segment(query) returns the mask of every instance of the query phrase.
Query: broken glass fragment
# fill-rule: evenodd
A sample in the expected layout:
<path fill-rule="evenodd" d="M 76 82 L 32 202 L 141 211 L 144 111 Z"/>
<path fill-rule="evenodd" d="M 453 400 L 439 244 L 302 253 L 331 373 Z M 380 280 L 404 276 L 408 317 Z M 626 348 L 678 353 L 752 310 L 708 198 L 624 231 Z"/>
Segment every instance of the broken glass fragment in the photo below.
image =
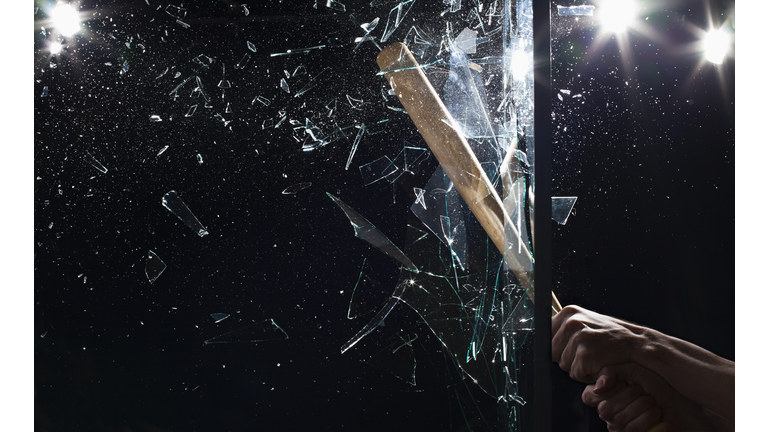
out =
<path fill-rule="evenodd" d="M 395 166 L 396 166 L 405 173 L 415 173 L 416 169 L 430 154 L 426 148 L 422 148 L 407 146 L 405 146 L 395 158 L 393 162 Z"/>
<path fill-rule="evenodd" d="M 231 108 L 230 103 L 228 102 L 225 108 L 225 113 L 233 113 L 232 109 Z"/>
<path fill-rule="evenodd" d="M 365 124 L 362 124 L 359 129 L 352 146 L 345 168 L 347 171 L 355 154 L 362 138 L 365 133 L 366 128 Z"/>
<path fill-rule="evenodd" d="M 564 89 L 560 89 L 560 92 L 564 94 L 569 95 L 571 94 L 571 90 Z"/>
<path fill-rule="evenodd" d="M 166 264 L 160 258 L 156 253 L 149 249 L 148 256 L 146 262 L 145 269 L 145 273 L 151 285 L 163 272 L 166 268 Z"/>
<path fill-rule="evenodd" d="M 250 12 L 249 11 L 246 4 L 242 4 L 241 6 L 243 10 L 245 16 L 248 16 Z"/>
<path fill-rule="evenodd" d="M 90 153 L 86 151 L 86 156 L 87 154 L 86 160 L 87 162 L 99 171 L 103 173 L 107 173 L 108 169 L 100 162 Z"/>
<path fill-rule="evenodd" d="M 190 106 L 186 114 L 185 113 L 185 117 L 190 117 L 195 114 L 196 110 L 198 105 L 197 104 L 193 104 L 195 105 Z"/>
<path fill-rule="evenodd" d="M 366 258 L 364 258 L 358 278 L 350 298 L 347 317 L 349 319 L 354 319 L 362 315 L 372 312 L 374 307 L 382 300 L 377 295 L 383 292 L 379 279 L 374 273 Z"/>
<path fill-rule="evenodd" d="M 196 157 L 199 164 L 202 164 L 203 162 L 203 157 L 198 153 Z"/>
<path fill-rule="evenodd" d="M 313 78 L 311 78 L 309 83 L 295 94 L 294 97 L 298 97 L 302 95 L 314 87 L 321 82 L 320 77 L 323 77 L 324 81 L 328 76 L 323 74 L 330 70 L 330 67 L 326 67 L 325 69 L 318 74 Z"/>
<path fill-rule="evenodd" d="M 568 217 L 569 217 L 577 199 L 577 197 L 552 197 L 552 204 L 551 202 L 552 210 L 552 219 L 562 225 L 566 224 Z"/>
<path fill-rule="evenodd" d="M 230 314 L 224 313 L 213 313 L 209 315 L 215 320 L 215 323 L 218 323 L 224 320 L 229 317 L 230 317 Z"/>
<path fill-rule="evenodd" d="M 206 236 L 208 232 L 173 189 L 163 196 L 162 201 L 162 205 L 181 220 L 201 237 Z"/>
<path fill-rule="evenodd" d="M 309 47 L 305 48 L 291 49 L 281 53 L 274 53 L 270 54 L 270 57 L 283 56 L 288 55 L 301 54 L 305 54 L 313 50 L 325 48 L 327 45 L 321 45 L 319 46 Z"/>
<path fill-rule="evenodd" d="M 180 25 L 186 29 L 190 28 L 191 27 L 190 25 L 186 23 L 181 20 L 177 19 L 176 22 L 176 23 Z"/>
<path fill-rule="evenodd" d="M 42 97 L 47 97 L 48 95 L 48 86 L 44 86 L 43 89 L 41 96 Z"/>
<path fill-rule="evenodd" d="M 281 78 L 280 84 L 280 88 L 284 91 L 288 93 L 290 93 L 290 89 L 289 86 L 284 78 Z"/>
<path fill-rule="evenodd" d="M 169 71 L 169 67 L 166 67 L 166 68 L 160 75 L 156 77 L 156 79 L 160 79 L 162 77 Z"/>
<path fill-rule="evenodd" d="M 476 54 L 477 36 L 478 32 L 470 29 L 466 28 L 456 37 L 455 42 L 456 46 L 461 49 L 467 54 Z"/>
<path fill-rule="evenodd" d="M 262 129 L 265 129 L 272 128 L 274 124 L 274 120 L 271 118 L 267 119 L 262 122 Z"/>
<path fill-rule="evenodd" d="M 422 209 L 426 209 L 426 204 L 424 199 L 424 195 L 425 191 L 424 189 L 414 187 L 413 189 L 416 196 L 416 200 L 414 204 L 419 204 L 424 208 Z"/>
<path fill-rule="evenodd" d="M 558 15 L 563 16 L 593 16 L 593 14 L 595 7 L 594 5 L 563 6 L 558 5 L 557 8 Z"/>
<path fill-rule="evenodd" d="M 387 41 L 401 23 L 414 4 L 416 0 L 408 0 L 401 2 L 390 10 L 388 17 L 387 24 L 385 28 L 384 33 L 381 39 L 382 43 Z"/>
<path fill-rule="evenodd" d="M 225 89 L 227 88 L 231 88 L 231 84 L 230 83 L 225 77 L 225 66 L 226 65 L 222 64 L 222 79 L 219 83 L 217 87 Z"/>
<path fill-rule="evenodd" d="M 253 105 L 257 102 L 261 103 L 262 105 L 266 106 L 270 105 L 271 101 L 268 99 L 262 96 L 258 95 L 252 100 L 251 105 Z"/>
<path fill-rule="evenodd" d="M 355 109 L 361 110 L 364 103 L 364 101 L 360 99 L 355 99 L 348 95 L 346 95 L 346 97 L 351 107 Z"/>
<path fill-rule="evenodd" d="M 343 12 L 347 11 L 345 5 L 335 0 L 326 0 L 325 2 L 325 6 L 332 9 Z"/>
<path fill-rule="evenodd" d="M 281 328 L 277 325 L 273 319 L 267 319 L 247 326 L 242 328 L 231 331 L 204 341 L 204 345 L 213 344 L 244 343 L 251 342 L 249 343 L 282 340 L 288 340 L 288 334 Z"/>
<path fill-rule="evenodd" d="M 165 145 L 157 154 L 157 156 L 159 156 L 163 154 L 169 147 L 169 145 Z"/>
<path fill-rule="evenodd" d="M 256 52 L 257 50 L 256 46 L 251 42 L 249 41 L 247 41 L 247 45 L 248 49 L 252 51 L 252 52 Z"/>
<path fill-rule="evenodd" d="M 282 117 L 280 121 L 279 120 L 277 124 L 275 124 L 274 128 L 279 128 L 282 124 L 287 118 L 288 117 Z"/>
<path fill-rule="evenodd" d="M 302 65 L 300 65 L 295 69 L 291 76 L 294 77 L 298 75 L 303 75 L 307 74 L 306 68 Z"/>
<path fill-rule="evenodd" d="M 417 385 L 415 376 L 416 368 L 416 363 L 412 343 L 419 337 L 415 334 L 404 335 L 396 335 L 393 342 L 369 358 L 366 362 L 373 366 L 390 373 L 413 386 Z"/>
<path fill-rule="evenodd" d="M 121 75 L 122 75 L 128 72 L 129 68 L 129 65 L 127 59 L 122 65 L 122 67 L 119 73 Z"/>
<path fill-rule="evenodd" d="M 397 304 L 405 289 L 408 285 L 408 281 L 401 280 L 396 287 L 394 292 L 391 296 L 373 318 L 352 338 L 341 347 L 341 353 L 343 354 L 355 345 L 364 337 L 369 334 L 374 330 L 382 323 Z"/>
<path fill-rule="evenodd" d="M 182 19 L 186 17 L 187 10 L 178 6 L 172 5 L 168 5 L 165 10 L 166 13 L 173 17 L 178 19 Z"/>
<path fill-rule="evenodd" d="M 369 163 L 359 167 L 365 185 L 367 186 L 395 173 L 398 171 L 398 168 L 387 156 L 383 156 Z"/>
<path fill-rule="evenodd" d="M 235 67 L 238 69 L 242 69 L 246 66 L 250 59 L 250 55 L 249 53 L 245 53 L 241 59 L 236 65 Z"/>
<path fill-rule="evenodd" d="M 417 268 L 409 258 L 380 231 L 371 223 L 349 206 L 331 194 L 326 192 L 329 197 L 342 209 L 354 228 L 355 236 L 369 243 L 386 254 L 400 262 L 407 268 L 415 272 L 419 272 Z"/>
<path fill-rule="evenodd" d="M 162 118 L 158 115 L 151 115 L 150 117 L 150 121 L 153 122 L 158 122 L 162 121 Z"/>
<path fill-rule="evenodd" d="M 291 194 L 295 194 L 302 190 L 307 188 L 311 186 L 313 184 L 310 182 L 302 182 L 288 187 L 282 191 L 282 194 L 286 195 Z"/>

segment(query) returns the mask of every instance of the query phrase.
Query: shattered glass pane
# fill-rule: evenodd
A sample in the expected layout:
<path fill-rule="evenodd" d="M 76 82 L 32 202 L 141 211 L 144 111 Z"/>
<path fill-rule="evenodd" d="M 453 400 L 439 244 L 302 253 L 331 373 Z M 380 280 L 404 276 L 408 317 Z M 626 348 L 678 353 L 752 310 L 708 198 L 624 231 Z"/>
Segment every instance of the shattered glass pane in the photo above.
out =
<path fill-rule="evenodd" d="M 151 285 L 163 272 L 166 268 L 166 264 L 160 258 L 156 253 L 149 249 L 148 256 L 146 262 L 145 269 L 145 273 Z"/>
<path fill-rule="evenodd" d="M 162 205 L 181 220 L 201 237 L 206 236 L 208 232 L 173 189 L 163 196 L 162 201 Z"/>
<path fill-rule="evenodd" d="M 552 219 L 562 225 L 565 225 L 569 217 L 577 199 L 577 197 L 552 197 Z"/>
<path fill-rule="evenodd" d="M 287 333 L 272 319 L 267 319 L 223 334 L 203 341 L 205 345 L 214 344 L 249 343 L 272 341 L 285 340 L 289 338 Z"/>

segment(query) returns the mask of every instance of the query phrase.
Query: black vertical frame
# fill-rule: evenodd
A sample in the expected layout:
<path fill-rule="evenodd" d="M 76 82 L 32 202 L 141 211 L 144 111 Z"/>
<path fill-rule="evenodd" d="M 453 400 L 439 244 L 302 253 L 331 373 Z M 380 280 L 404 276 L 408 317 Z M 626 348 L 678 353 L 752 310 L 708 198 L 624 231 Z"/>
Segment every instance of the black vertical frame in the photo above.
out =
<path fill-rule="evenodd" d="M 535 428 L 537 432 L 552 432 L 552 422 L 551 347 L 551 278 L 552 259 L 551 240 L 551 192 L 552 188 L 551 171 L 551 128 L 550 59 L 550 0 L 533 0 L 534 100 L 534 137 L 535 153 L 534 168 L 535 178 L 534 223 L 535 237 L 534 296 L 535 300 L 534 313 L 535 326 L 534 351 L 534 396 Z"/>

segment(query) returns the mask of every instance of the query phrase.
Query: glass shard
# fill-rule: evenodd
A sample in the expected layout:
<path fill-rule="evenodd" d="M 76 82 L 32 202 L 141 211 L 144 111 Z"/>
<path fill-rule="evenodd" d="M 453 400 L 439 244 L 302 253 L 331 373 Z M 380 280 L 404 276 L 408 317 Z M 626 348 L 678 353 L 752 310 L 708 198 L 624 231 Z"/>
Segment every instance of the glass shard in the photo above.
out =
<path fill-rule="evenodd" d="M 282 191 L 282 194 L 287 195 L 291 194 L 295 194 L 302 190 L 307 188 L 311 186 L 313 184 L 310 182 L 305 182 L 296 184 L 293 185 L 288 187 Z"/>
<path fill-rule="evenodd" d="M 364 258 L 358 278 L 350 298 L 347 316 L 348 319 L 354 319 L 359 316 L 367 314 L 374 311 L 374 307 L 382 301 L 378 296 L 383 292 L 379 278 L 373 271 L 370 264 L 367 263 L 367 259 Z"/>
<path fill-rule="evenodd" d="M 162 201 L 162 205 L 181 220 L 201 237 L 206 236 L 208 232 L 173 189 L 163 196 Z"/>
<path fill-rule="evenodd" d="M 565 225 L 569 217 L 577 199 L 577 197 L 552 197 L 552 219 L 562 225 Z"/>
<path fill-rule="evenodd" d="M 414 204 L 420 204 L 425 210 L 426 208 L 426 204 L 424 198 L 424 193 L 425 193 L 424 189 L 414 187 L 413 189 L 416 196 L 416 200 Z"/>
<path fill-rule="evenodd" d="M 151 115 L 150 117 L 150 121 L 153 122 L 161 122 L 162 120 L 162 118 L 158 115 Z"/>
<path fill-rule="evenodd" d="M 275 323 L 274 319 L 267 319 L 247 326 L 242 328 L 231 331 L 204 341 L 204 345 L 215 344 L 244 343 L 250 343 L 270 341 L 285 340 L 289 338 L 287 333 Z"/>
<path fill-rule="evenodd" d="M 169 147 L 169 145 L 165 145 L 157 154 L 157 156 L 159 156 L 163 154 Z"/>
<path fill-rule="evenodd" d="M 48 86 L 44 86 L 43 89 L 41 96 L 42 97 L 47 97 L 48 95 Z"/>
<path fill-rule="evenodd" d="M 163 272 L 166 268 L 166 264 L 160 258 L 156 253 L 149 249 L 148 256 L 146 262 L 145 269 L 145 273 L 151 285 Z"/>
<path fill-rule="evenodd" d="M 213 313 L 209 315 L 214 319 L 215 323 L 218 323 L 224 320 L 229 317 L 230 317 L 230 314 L 224 313 Z"/>
<path fill-rule="evenodd" d="M 325 5 L 326 7 L 339 11 L 344 12 L 347 10 L 346 9 L 345 5 L 335 0 L 326 0 Z"/>
<path fill-rule="evenodd" d="M 203 162 L 203 157 L 198 153 L 196 157 L 199 164 L 202 164 Z"/>
<path fill-rule="evenodd" d="M 563 16 L 593 16 L 595 5 L 562 6 L 558 5 L 557 8 L 558 15 Z"/>
<path fill-rule="evenodd" d="M 243 69 L 248 63 L 251 57 L 249 53 L 245 53 L 241 59 L 236 65 L 235 68 L 239 69 Z"/>
<path fill-rule="evenodd" d="M 285 52 L 279 53 L 274 53 L 270 54 L 270 58 L 271 57 L 300 54 L 305 54 L 313 50 L 321 49 L 326 47 L 326 45 L 322 45 L 318 46 L 309 47 L 305 48 L 291 49 Z"/>
<path fill-rule="evenodd" d="M 456 37 L 455 42 L 456 46 L 461 49 L 467 54 L 476 54 L 477 36 L 478 32 L 470 29 L 466 28 Z"/>
<path fill-rule="evenodd" d="M 345 168 L 347 171 L 355 154 L 362 138 L 365 133 L 366 128 L 365 124 L 362 124 L 359 129 L 354 141 L 350 152 L 348 158 Z"/>
<path fill-rule="evenodd" d="M 108 169 L 92 155 L 88 152 L 86 150 L 86 158 L 85 158 L 88 163 L 99 171 L 103 173 L 107 173 Z"/>
<path fill-rule="evenodd" d="M 191 106 L 190 106 L 186 114 L 185 113 L 185 117 L 190 117 L 194 115 L 198 106 L 199 105 L 195 104 Z"/>
<path fill-rule="evenodd" d="M 280 82 L 280 88 L 287 93 L 290 93 L 290 89 L 289 86 L 284 78 L 282 78 Z"/>
<path fill-rule="evenodd" d="M 416 0 L 408 0 L 401 2 L 390 10 L 386 26 L 381 41 L 383 43 L 387 41 L 401 23 L 414 4 Z"/>
<path fill-rule="evenodd" d="M 407 286 L 407 281 L 401 281 L 397 285 L 393 294 L 385 303 L 373 318 L 352 338 L 341 347 L 341 353 L 343 354 L 354 346 L 363 338 L 369 334 L 381 324 L 398 303 L 400 297 Z"/>
<path fill-rule="evenodd" d="M 388 157 L 384 156 L 359 167 L 364 183 L 366 186 L 374 183 L 384 178 L 397 172 L 398 168 Z"/>
<path fill-rule="evenodd" d="M 381 232 L 370 222 L 349 206 L 331 194 L 326 192 L 327 195 L 342 209 L 354 228 L 355 236 L 369 243 L 381 251 L 400 262 L 407 268 L 415 272 L 419 271 L 410 259 Z"/>
<path fill-rule="evenodd" d="M 252 51 L 252 52 L 256 52 L 257 50 L 256 46 L 251 42 L 249 41 L 247 41 L 247 45 L 248 49 Z"/>
<path fill-rule="evenodd" d="M 253 105 L 257 102 L 261 103 L 263 106 L 267 106 L 271 104 L 271 101 L 268 99 L 262 96 L 258 95 L 252 100 L 251 105 Z"/>

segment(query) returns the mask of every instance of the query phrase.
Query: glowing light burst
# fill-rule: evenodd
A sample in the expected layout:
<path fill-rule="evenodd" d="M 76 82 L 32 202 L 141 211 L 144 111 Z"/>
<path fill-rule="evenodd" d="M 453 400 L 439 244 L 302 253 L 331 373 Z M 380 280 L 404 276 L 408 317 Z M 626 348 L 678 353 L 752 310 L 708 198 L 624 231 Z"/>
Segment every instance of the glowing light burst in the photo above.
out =
<path fill-rule="evenodd" d="M 59 42 L 54 42 L 50 43 L 49 48 L 50 53 L 54 55 L 58 54 L 62 51 L 63 47 L 63 45 Z"/>
<path fill-rule="evenodd" d="M 604 0 L 599 4 L 598 11 L 598 17 L 602 26 L 606 31 L 614 33 L 621 33 L 627 30 L 635 19 L 637 13 L 637 9 L 633 0 Z"/>
<path fill-rule="evenodd" d="M 71 5 L 67 3 L 63 3 L 59 2 L 51 12 L 50 16 L 56 29 L 64 36 L 72 36 L 80 30 L 80 18 L 76 9 Z"/>
<path fill-rule="evenodd" d="M 524 77 L 528 72 L 531 68 L 532 64 L 531 54 L 519 49 L 514 51 L 511 56 L 511 68 L 513 76 L 518 77 Z"/>
<path fill-rule="evenodd" d="M 722 64 L 730 48 L 730 35 L 721 28 L 719 29 L 714 29 L 708 32 L 702 41 L 705 59 L 715 64 Z"/>

